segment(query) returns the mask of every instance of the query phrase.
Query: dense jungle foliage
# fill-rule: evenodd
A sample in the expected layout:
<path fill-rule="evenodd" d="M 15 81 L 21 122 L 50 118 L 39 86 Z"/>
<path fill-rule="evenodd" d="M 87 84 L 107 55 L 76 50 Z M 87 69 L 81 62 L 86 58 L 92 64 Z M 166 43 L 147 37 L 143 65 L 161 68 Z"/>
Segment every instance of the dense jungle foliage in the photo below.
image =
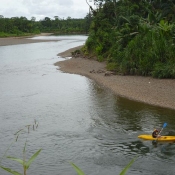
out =
<path fill-rule="evenodd" d="M 89 14 L 83 19 L 71 19 L 73 18 L 69 17 L 66 19 L 61 19 L 57 16 L 56 16 L 52 19 L 48 17 L 46 17 L 42 20 L 38 21 L 36 21 L 35 17 L 32 17 L 30 21 L 25 17 L 18 17 L 6 18 L 1 15 L 0 16 L 0 37 L 13 36 L 21 36 L 35 34 L 42 32 L 49 32 L 57 34 L 65 34 L 63 33 L 70 34 L 68 33 L 75 34 L 79 34 L 83 33 L 84 34 L 88 33 L 91 18 L 90 18 Z"/>
<path fill-rule="evenodd" d="M 84 53 L 95 55 L 99 61 L 107 61 L 107 69 L 114 71 L 118 74 L 129 75 L 135 75 L 152 76 L 158 78 L 175 78 L 175 7 L 175 0 L 100 0 L 95 0 L 97 7 L 94 11 L 91 6 L 93 16 L 93 20 L 91 24 L 89 35 L 84 48 Z"/>

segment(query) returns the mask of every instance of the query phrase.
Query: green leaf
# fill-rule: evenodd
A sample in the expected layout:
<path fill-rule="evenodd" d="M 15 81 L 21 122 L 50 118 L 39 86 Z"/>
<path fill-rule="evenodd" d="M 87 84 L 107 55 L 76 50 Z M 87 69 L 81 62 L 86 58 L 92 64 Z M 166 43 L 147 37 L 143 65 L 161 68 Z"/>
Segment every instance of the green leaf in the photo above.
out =
<path fill-rule="evenodd" d="M 120 174 L 121 175 L 125 175 L 130 166 L 135 162 L 135 158 L 131 160 L 128 165 L 124 168 Z"/>
<path fill-rule="evenodd" d="M 41 149 L 39 150 L 27 161 L 25 165 L 26 167 L 26 169 L 28 169 L 30 165 L 35 159 L 38 155 L 40 153 Z"/>
<path fill-rule="evenodd" d="M 78 175 L 85 175 L 83 171 L 74 164 L 72 163 L 70 163 L 76 171 Z"/>
<path fill-rule="evenodd" d="M 26 151 L 27 140 L 26 140 L 23 151 L 24 156 Z"/>
<path fill-rule="evenodd" d="M 14 175 L 23 175 L 18 172 L 14 171 L 9 168 L 8 168 L 1 166 L 0 167 L 0 168 L 4 169 L 6 171 Z"/>
<path fill-rule="evenodd" d="M 7 158 L 18 162 L 23 165 L 24 161 L 23 163 L 23 160 L 13 157 L 9 157 L 9 155 Z"/>

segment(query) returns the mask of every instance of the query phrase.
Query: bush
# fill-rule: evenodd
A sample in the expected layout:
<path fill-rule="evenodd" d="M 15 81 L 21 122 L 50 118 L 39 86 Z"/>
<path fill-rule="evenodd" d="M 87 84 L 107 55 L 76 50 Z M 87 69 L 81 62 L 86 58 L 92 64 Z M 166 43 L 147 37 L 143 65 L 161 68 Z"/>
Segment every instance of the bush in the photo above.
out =
<path fill-rule="evenodd" d="M 175 78 L 175 63 L 171 63 L 171 62 L 167 64 L 165 64 L 158 62 L 160 63 L 156 63 L 153 71 L 152 72 L 152 76 L 156 78 Z"/>

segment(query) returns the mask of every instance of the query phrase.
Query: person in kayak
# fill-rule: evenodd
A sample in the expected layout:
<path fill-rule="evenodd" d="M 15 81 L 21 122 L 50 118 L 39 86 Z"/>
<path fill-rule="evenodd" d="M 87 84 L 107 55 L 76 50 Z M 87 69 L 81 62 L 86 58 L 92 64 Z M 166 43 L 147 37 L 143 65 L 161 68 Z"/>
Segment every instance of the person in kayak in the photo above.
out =
<path fill-rule="evenodd" d="M 157 129 L 155 129 L 152 133 L 152 137 L 154 138 L 158 138 L 162 136 L 160 135 L 159 134 L 160 131 Z"/>

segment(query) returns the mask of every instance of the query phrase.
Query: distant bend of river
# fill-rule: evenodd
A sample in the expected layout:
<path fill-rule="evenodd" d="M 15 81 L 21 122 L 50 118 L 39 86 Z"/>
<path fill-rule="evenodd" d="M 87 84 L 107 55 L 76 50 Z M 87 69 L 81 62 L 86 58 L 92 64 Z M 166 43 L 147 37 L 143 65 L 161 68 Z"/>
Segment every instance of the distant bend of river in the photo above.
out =
<path fill-rule="evenodd" d="M 127 174 L 132 175 L 173 175 L 175 172 L 175 143 L 159 143 L 155 146 L 149 141 L 140 140 L 137 136 L 141 134 L 151 134 L 153 129 L 159 127 L 161 128 L 164 122 L 168 123 L 167 127 L 163 130 L 162 134 L 170 133 L 171 135 L 175 135 L 175 111 L 152 106 L 141 103 L 135 102 L 119 97 L 104 89 L 93 81 L 83 76 L 65 73 L 58 70 L 54 63 L 65 59 L 57 56 L 57 54 L 70 48 L 85 44 L 86 36 L 75 35 L 77 36 L 50 36 L 36 37 L 32 39 L 46 39 L 55 41 L 49 42 L 25 44 L 0 47 L 0 151 L 1 158 L 14 138 L 14 133 L 25 127 L 18 138 L 17 142 L 13 143 L 11 147 L 7 152 L 8 156 L 22 158 L 23 149 L 27 137 L 26 158 L 28 159 L 38 150 L 42 147 L 42 150 L 34 162 L 28 170 L 28 174 L 43 175 L 76 175 L 76 173 L 69 163 L 72 162 L 78 166 L 88 175 L 118 175 L 123 168 L 134 158 L 137 157 L 136 161 L 129 169 Z M 4 166 L 22 172 L 20 164 L 5 158 L 0 162 Z M 37 129 L 33 130 L 33 126 L 35 119 L 38 125 Z M 0 168 L 0 174 L 5 175 L 9 174 Z M 29 135 L 25 126 L 31 124 Z"/>

